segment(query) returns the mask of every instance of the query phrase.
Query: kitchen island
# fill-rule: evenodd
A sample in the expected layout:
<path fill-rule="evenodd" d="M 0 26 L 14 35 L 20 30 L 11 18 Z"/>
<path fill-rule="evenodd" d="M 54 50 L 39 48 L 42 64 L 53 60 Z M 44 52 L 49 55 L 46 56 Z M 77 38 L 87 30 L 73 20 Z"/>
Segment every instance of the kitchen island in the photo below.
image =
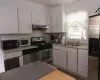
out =
<path fill-rule="evenodd" d="M 58 75 L 58 77 L 62 76 L 60 77 L 64 80 L 76 80 L 70 76 L 67 75 L 62 72 L 61 72 L 54 67 L 51 66 L 46 64 L 47 63 L 45 63 L 38 61 L 33 63 L 17 68 L 12 70 L 10 70 L 8 71 L 0 74 L 0 80 L 55 80 L 54 79 L 58 80 L 56 79 Z M 51 75 L 53 76 L 49 79 L 50 78 L 47 76 L 52 76 Z M 48 79 L 46 79 L 45 78 L 46 75 L 46 78 L 48 78 Z M 56 78 L 51 78 L 54 77 Z"/>

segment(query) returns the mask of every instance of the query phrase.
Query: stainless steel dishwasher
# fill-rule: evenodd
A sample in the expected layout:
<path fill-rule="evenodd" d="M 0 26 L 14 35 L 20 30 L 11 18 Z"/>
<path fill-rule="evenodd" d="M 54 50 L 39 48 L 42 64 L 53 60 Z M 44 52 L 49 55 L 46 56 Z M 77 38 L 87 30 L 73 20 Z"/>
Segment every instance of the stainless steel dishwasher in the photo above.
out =
<path fill-rule="evenodd" d="M 38 48 L 33 48 L 31 49 L 23 50 L 23 65 L 25 65 L 33 62 L 38 61 Z"/>

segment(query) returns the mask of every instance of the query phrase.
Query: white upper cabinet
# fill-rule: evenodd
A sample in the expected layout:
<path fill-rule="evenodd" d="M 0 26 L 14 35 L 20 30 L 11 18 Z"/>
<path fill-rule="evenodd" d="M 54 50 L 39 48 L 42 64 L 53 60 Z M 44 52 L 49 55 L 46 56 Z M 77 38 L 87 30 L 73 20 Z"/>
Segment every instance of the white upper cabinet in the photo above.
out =
<path fill-rule="evenodd" d="M 44 7 L 40 7 L 39 9 L 37 6 L 36 11 L 35 9 L 32 13 L 32 24 L 41 25 L 46 25 L 47 24 L 46 21 L 46 11 Z"/>
<path fill-rule="evenodd" d="M 62 6 L 59 6 L 52 8 L 52 22 L 53 32 L 64 32 L 63 27 L 64 26 L 63 23 L 63 7 Z"/>
<path fill-rule="evenodd" d="M 47 8 L 46 19 L 46 23 L 49 27 L 46 32 L 52 32 L 52 20 L 51 22 L 52 18 L 52 15 L 51 8 Z"/>
<path fill-rule="evenodd" d="M 31 12 L 22 10 L 18 10 L 18 14 L 19 24 L 19 33 L 32 33 L 32 23 Z"/>
<path fill-rule="evenodd" d="M 17 9 L 16 8 L 12 9 L 14 8 L 3 7 L 0 7 L 0 34 L 7 34 L 18 33 L 18 22 L 17 13 Z"/>
<path fill-rule="evenodd" d="M 56 28 L 57 24 L 57 17 L 56 10 L 58 9 L 54 8 L 52 10 L 52 29 L 53 27 L 52 32 L 56 32 L 57 30 L 57 26 Z"/>

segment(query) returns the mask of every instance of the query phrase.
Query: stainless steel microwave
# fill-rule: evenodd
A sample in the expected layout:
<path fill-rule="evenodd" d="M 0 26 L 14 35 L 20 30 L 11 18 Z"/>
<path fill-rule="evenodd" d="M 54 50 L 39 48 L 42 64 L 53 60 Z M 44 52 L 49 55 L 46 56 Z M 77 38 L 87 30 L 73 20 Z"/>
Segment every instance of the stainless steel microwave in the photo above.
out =
<path fill-rule="evenodd" d="M 20 47 L 30 46 L 31 42 L 30 44 L 30 38 L 23 38 L 21 39 L 20 40 Z"/>
<path fill-rule="evenodd" d="M 1 41 L 2 43 L 1 47 L 2 47 L 3 50 L 14 49 L 19 47 L 19 41 L 17 40 L 5 40 Z"/>

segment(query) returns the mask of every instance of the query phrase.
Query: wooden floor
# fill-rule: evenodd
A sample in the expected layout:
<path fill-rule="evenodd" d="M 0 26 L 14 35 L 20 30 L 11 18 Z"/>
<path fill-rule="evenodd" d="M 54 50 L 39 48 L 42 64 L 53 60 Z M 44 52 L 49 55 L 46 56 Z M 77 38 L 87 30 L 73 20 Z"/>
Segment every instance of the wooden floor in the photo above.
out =
<path fill-rule="evenodd" d="M 77 80 L 86 80 L 79 77 L 68 72 L 59 68 L 57 69 L 59 70 L 72 77 L 76 79 Z M 51 63 L 53 62 L 49 63 L 49 64 L 55 66 Z"/>
<path fill-rule="evenodd" d="M 45 76 L 38 80 L 77 80 L 75 78 L 64 73 L 58 70 L 56 70 L 52 72 Z"/>

